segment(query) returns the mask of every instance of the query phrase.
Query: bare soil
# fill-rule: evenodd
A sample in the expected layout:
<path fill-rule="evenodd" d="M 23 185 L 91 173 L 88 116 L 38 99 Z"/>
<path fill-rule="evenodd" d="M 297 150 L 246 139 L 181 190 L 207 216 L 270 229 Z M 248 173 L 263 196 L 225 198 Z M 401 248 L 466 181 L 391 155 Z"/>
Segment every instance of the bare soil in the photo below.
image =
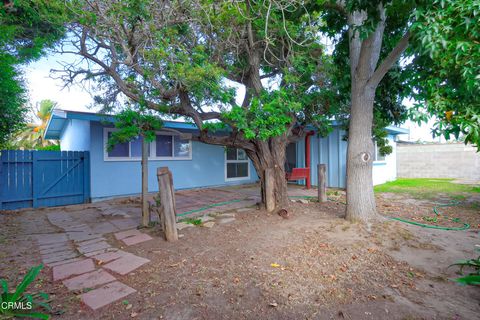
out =
<path fill-rule="evenodd" d="M 123 249 L 152 261 L 129 275 L 116 278 L 138 291 L 124 299 L 94 312 L 82 305 L 75 293 L 68 292 L 61 282 L 52 283 L 51 269 L 45 268 L 31 290 L 50 293 L 53 318 L 66 319 L 347 319 L 478 319 L 480 314 L 480 287 L 461 287 L 449 279 L 456 277 L 456 269 L 447 267 L 458 259 L 474 257 L 475 246 L 480 244 L 478 232 L 480 213 L 473 205 L 454 207 L 448 214 L 468 222 L 473 227 L 465 231 L 447 231 L 422 228 L 394 221 L 381 216 L 376 223 L 367 227 L 347 222 L 342 218 L 344 206 L 336 201 L 323 204 L 312 202 L 307 204 L 291 203 L 288 219 L 253 208 L 249 211 L 235 212 L 236 222 L 223 225 L 216 224 L 213 228 L 195 227 L 182 230 L 183 237 L 176 243 L 165 243 L 159 230 L 153 228 L 148 231 L 155 239 Z M 46 212 L 73 209 L 65 208 L 41 209 L 0 214 L 0 277 L 16 284 L 30 267 L 41 262 L 31 235 L 59 231 L 46 220 Z M 378 196 L 378 211 L 387 215 L 399 214 L 411 218 L 417 218 L 431 212 L 432 202 L 419 203 L 396 195 Z M 108 241 L 122 247 L 111 236 Z M 77 208 L 79 216 L 88 213 Z"/>

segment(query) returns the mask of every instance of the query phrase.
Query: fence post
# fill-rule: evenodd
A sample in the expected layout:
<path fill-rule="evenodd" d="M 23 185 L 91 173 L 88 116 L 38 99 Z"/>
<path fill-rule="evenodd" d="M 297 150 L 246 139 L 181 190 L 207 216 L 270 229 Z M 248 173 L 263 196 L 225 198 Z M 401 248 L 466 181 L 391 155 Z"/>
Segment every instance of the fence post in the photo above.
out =
<path fill-rule="evenodd" d="M 264 185 L 266 208 L 268 212 L 270 212 L 274 211 L 275 207 L 275 201 L 274 188 L 275 180 L 274 175 L 275 173 L 273 168 L 267 168 L 265 171 L 265 187 Z"/>
<path fill-rule="evenodd" d="M 326 185 L 326 164 L 318 164 L 317 170 L 318 172 L 318 198 L 319 202 L 324 203 L 322 202 L 327 202 Z"/>
<path fill-rule="evenodd" d="M 176 225 L 175 195 L 174 194 L 172 174 L 167 167 L 161 167 L 157 169 L 157 176 L 159 188 L 159 195 L 158 199 L 160 200 L 159 207 L 160 221 L 161 221 L 166 240 L 169 241 L 174 241 L 178 240 L 178 235 Z"/>

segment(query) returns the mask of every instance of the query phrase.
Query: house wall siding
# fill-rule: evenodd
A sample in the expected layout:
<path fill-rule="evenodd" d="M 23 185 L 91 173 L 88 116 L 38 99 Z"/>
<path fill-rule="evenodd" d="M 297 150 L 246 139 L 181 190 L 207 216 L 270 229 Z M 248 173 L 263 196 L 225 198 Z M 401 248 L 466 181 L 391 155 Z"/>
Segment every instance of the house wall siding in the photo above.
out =
<path fill-rule="evenodd" d="M 149 176 L 148 187 L 150 192 L 158 191 L 156 168 L 166 166 L 172 171 L 175 189 L 181 189 L 227 185 L 234 185 L 257 182 L 258 177 L 252 164 L 250 161 L 250 178 L 236 181 L 225 181 L 225 149 L 221 146 L 216 146 L 192 141 L 192 160 L 149 160 Z M 138 194 L 141 189 L 141 161 L 104 161 L 103 130 L 104 126 L 97 122 L 92 122 L 90 128 L 91 141 L 90 150 L 91 172 L 91 194 L 93 199 L 134 194 Z"/>
<path fill-rule="evenodd" d="M 386 182 L 395 180 L 397 177 L 397 145 L 395 141 L 393 136 L 388 136 L 389 143 L 392 147 L 392 153 L 386 156 L 384 162 L 377 162 L 379 163 L 374 162 L 373 167 L 373 184 L 375 185 L 382 184 Z"/>
<path fill-rule="evenodd" d="M 347 148 L 348 143 L 343 140 L 346 131 L 336 128 L 326 137 L 320 137 L 316 134 L 310 137 L 311 153 L 311 179 L 312 185 L 318 185 L 318 169 L 317 165 L 322 163 L 327 165 L 327 186 L 333 188 L 346 188 L 346 170 Z M 384 162 L 374 163 L 372 172 L 374 185 L 381 184 L 396 179 L 396 144 L 391 134 L 388 139 L 393 148 L 393 153 L 387 156 Z M 297 142 L 297 167 L 305 167 L 305 141 L 303 139 Z M 299 183 L 304 185 L 304 180 Z"/>
<path fill-rule="evenodd" d="M 60 136 L 60 147 L 62 151 L 89 151 L 90 147 L 90 122 L 81 120 L 73 119 L 68 119 L 66 124 Z"/>

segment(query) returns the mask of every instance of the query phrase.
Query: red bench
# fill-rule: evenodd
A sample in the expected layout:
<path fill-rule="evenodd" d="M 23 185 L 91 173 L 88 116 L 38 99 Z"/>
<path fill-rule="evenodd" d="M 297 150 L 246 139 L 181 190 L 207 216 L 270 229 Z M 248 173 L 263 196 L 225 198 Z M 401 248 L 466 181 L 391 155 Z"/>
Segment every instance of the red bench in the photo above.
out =
<path fill-rule="evenodd" d="M 293 167 L 292 172 L 286 173 L 286 177 L 287 181 L 291 181 L 309 179 L 310 177 L 310 168 L 306 167 L 308 168 L 294 168 Z"/>

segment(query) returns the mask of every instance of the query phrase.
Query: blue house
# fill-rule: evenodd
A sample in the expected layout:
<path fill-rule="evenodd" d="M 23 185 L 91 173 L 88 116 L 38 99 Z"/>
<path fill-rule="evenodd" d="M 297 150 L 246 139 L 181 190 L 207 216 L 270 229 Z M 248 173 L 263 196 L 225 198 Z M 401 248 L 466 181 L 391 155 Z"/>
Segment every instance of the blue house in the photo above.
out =
<path fill-rule="evenodd" d="M 59 139 L 61 151 L 90 151 L 90 196 L 93 201 L 105 198 L 138 194 L 141 189 L 141 140 L 136 140 L 118 145 L 111 151 L 105 150 L 109 135 L 114 129 L 115 118 L 109 115 L 63 110 L 54 110 L 45 130 L 45 139 Z M 155 140 L 150 144 L 149 175 L 148 187 L 151 192 L 157 191 L 156 168 L 166 165 L 172 171 L 175 189 L 182 189 L 234 185 L 253 183 L 259 180 L 252 164 L 243 149 L 233 149 L 192 141 L 191 137 L 197 130 L 195 125 L 181 122 L 165 121 L 162 131 L 158 132 Z M 305 154 L 305 145 L 310 144 L 310 161 L 312 184 L 317 185 L 317 163 L 327 163 L 328 187 L 345 188 L 346 160 L 346 142 L 342 139 L 344 132 L 336 126 L 327 138 L 321 138 L 315 133 L 287 147 L 287 168 L 306 167 Z M 375 151 L 374 173 L 374 185 L 396 179 L 395 135 L 409 133 L 405 129 L 388 127 L 389 141 L 395 151 L 384 158 Z"/>

